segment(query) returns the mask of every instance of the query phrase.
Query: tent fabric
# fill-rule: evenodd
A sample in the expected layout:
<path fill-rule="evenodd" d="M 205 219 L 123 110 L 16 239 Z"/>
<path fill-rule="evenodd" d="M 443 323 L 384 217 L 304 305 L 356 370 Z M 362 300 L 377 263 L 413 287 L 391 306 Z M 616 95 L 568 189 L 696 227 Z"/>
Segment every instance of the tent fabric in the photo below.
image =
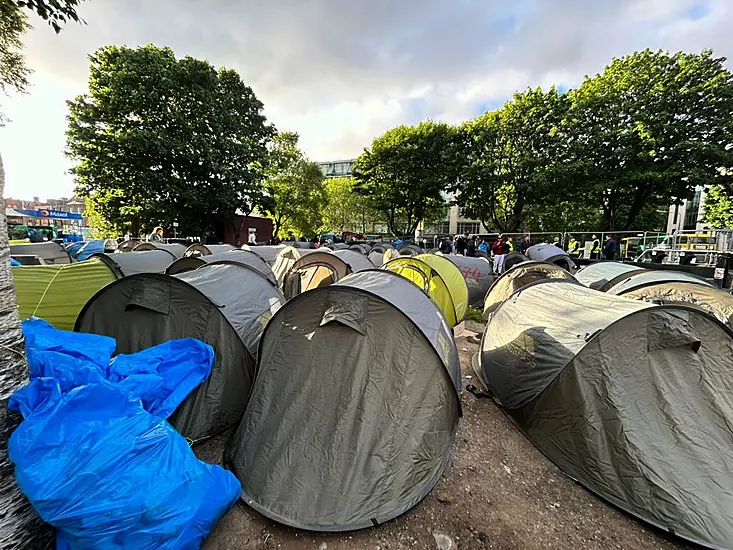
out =
<path fill-rule="evenodd" d="M 171 340 L 194 337 L 212 346 L 216 354 L 215 363 L 210 377 L 187 398 L 170 419 L 171 424 L 183 435 L 195 443 L 214 436 L 239 422 L 244 411 L 255 373 L 257 347 L 265 324 L 284 301 L 277 287 L 257 271 L 247 266 L 230 264 L 207 264 L 199 269 L 174 276 L 155 274 L 141 274 L 123 278 L 103 289 L 89 301 L 79 316 L 75 327 L 76 331 L 110 336 L 117 341 L 117 353 L 132 353 Z"/>
<path fill-rule="evenodd" d="M 697 276 L 684 272 L 661 270 L 640 270 L 627 274 L 627 276 L 605 291 L 609 294 L 621 295 L 632 290 L 638 289 L 653 284 L 668 282 L 684 282 L 712 287 L 712 284 Z"/>
<path fill-rule="evenodd" d="M 77 252 L 76 256 L 71 255 L 75 260 L 80 262 L 89 259 L 92 255 L 105 252 L 105 240 L 93 240 L 91 241 L 86 241 L 82 247 Z"/>
<path fill-rule="evenodd" d="M 438 253 L 438 255 L 442 256 L 456 265 L 463 275 L 468 291 L 468 302 L 470 306 L 477 308 L 482 308 L 486 294 L 494 281 L 493 268 L 492 264 L 486 259 L 449 254 L 445 255 Z"/>
<path fill-rule="evenodd" d="M 398 247 L 398 251 L 401 256 L 416 256 L 422 254 L 423 250 L 419 246 L 409 243 L 404 243 Z"/>
<path fill-rule="evenodd" d="M 373 250 L 369 253 L 368 258 L 370 262 L 374 267 L 379 268 L 383 265 L 385 253 L 381 251 L 377 250 Z"/>
<path fill-rule="evenodd" d="M 527 438 L 565 473 L 611 503 L 657 527 L 709 548 L 731 548 L 733 533 L 733 454 L 733 372 L 733 334 L 712 317 L 687 306 L 658 306 L 598 292 L 575 284 L 561 282 L 528 286 L 501 305 L 492 315 L 483 338 L 477 374 Z"/>
<path fill-rule="evenodd" d="M 575 262 L 572 259 L 563 249 L 551 244 L 543 243 L 529 247 L 526 252 L 526 256 L 533 261 L 543 261 L 556 264 L 565 269 L 570 271 L 576 268 Z"/>
<path fill-rule="evenodd" d="M 72 263 L 72 259 L 69 253 L 61 244 L 51 241 L 47 242 L 35 243 L 9 244 L 11 256 L 24 256 L 22 255 L 37 256 L 43 259 L 46 264 L 67 264 Z"/>
<path fill-rule="evenodd" d="M 187 247 L 183 257 L 194 256 L 203 256 L 227 252 L 236 248 L 230 244 L 212 245 L 206 245 L 199 243 L 195 243 Z"/>
<path fill-rule="evenodd" d="M 486 318 L 507 299 L 518 290 L 536 281 L 549 280 L 564 280 L 572 282 L 576 282 L 572 274 L 556 264 L 536 261 L 528 261 L 516 265 L 494 281 L 484 299 L 483 306 L 483 314 Z"/>
<path fill-rule="evenodd" d="M 711 314 L 728 327 L 733 329 L 733 296 L 719 289 L 695 283 L 674 282 L 661 282 L 630 290 L 621 294 L 623 297 L 655 303 L 668 304 L 681 304 L 696 308 Z"/>
<path fill-rule="evenodd" d="M 350 249 L 358 252 L 365 256 L 366 256 L 371 252 L 371 248 L 368 244 L 355 243 L 355 244 L 348 245 Z"/>
<path fill-rule="evenodd" d="M 579 270 L 575 276 L 578 281 L 585 286 L 595 290 L 605 291 L 604 285 L 618 276 L 636 271 L 640 271 L 639 267 L 619 262 L 606 262 L 601 261 L 587 265 Z"/>
<path fill-rule="evenodd" d="M 246 244 L 241 246 L 242 250 L 250 251 L 256 254 L 265 260 L 271 268 L 273 266 L 278 254 L 286 247 L 284 245 L 264 246 L 250 246 Z"/>
<path fill-rule="evenodd" d="M 332 253 L 324 250 L 301 256 L 292 266 L 285 276 L 283 282 L 283 292 L 287 300 L 303 292 L 334 283 L 348 275 L 352 271 L 346 262 Z"/>
<path fill-rule="evenodd" d="M 143 242 L 136 245 L 132 250 L 134 251 L 166 250 L 177 258 L 183 257 L 187 249 L 187 247 L 181 244 L 175 243 L 147 242 Z"/>
<path fill-rule="evenodd" d="M 42 318 L 57 329 L 72 330 L 78 315 L 89 299 L 98 291 L 118 278 L 118 274 L 102 261 L 94 259 L 72 264 L 12 267 L 12 271 L 20 319 L 26 319 L 33 316 Z"/>
<path fill-rule="evenodd" d="M 259 372 L 245 416 L 227 448 L 225 458 L 244 486 L 243 500 L 260 513 L 283 524 L 314 531 L 346 531 L 370 527 L 401 515 L 419 502 L 436 484 L 448 461 L 461 409 L 455 384 L 460 384 L 460 369 L 451 331 L 435 304 L 413 284 L 390 272 L 373 270 L 351 275 L 335 284 L 304 293 L 286 303 L 269 323 L 261 342 Z"/>
<path fill-rule="evenodd" d="M 467 287 L 459 270 L 451 263 L 443 258 L 433 255 L 424 255 L 424 257 L 407 257 L 401 256 L 384 264 L 381 269 L 396 273 L 404 277 L 414 283 L 434 300 L 446 318 L 449 326 L 454 327 L 462 320 L 467 308 Z M 443 278 L 444 274 L 451 284 Z"/>
<path fill-rule="evenodd" d="M 265 260 L 252 252 L 234 248 L 229 251 L 217 253 L 204 256 L 190 256 L 181 258 L 176 260 L 167 267 L 165 273 L 171 275 L 193 270 L 207 264 L 222 263 L 229 263 L 245 265 L 255 269 L 263 275 L 274 284 L 278 284 L 272 270 Z"/>
<path fill-rule="evenodd" d="M 343 260 L 350 268 L 350 272 L 354 273 L 366 270 L 373 269 L 374 267 L 367 257 L 357 250 L 352 248 L 352 249 L 337 250 L 332 252 L 333 255 Z"/>
<path fill-rule="evenodd" d="M 343 243 L 330 243 L 325 245 L 323 245 L 327 248 L 334 251 L 337 250 L 346 250 L 350 248 L 349 244 Z"/>
<path fill-rule="evenodd" d="M 530 259 L 526 256 L 520 252 L 512 252 L 505 255 L 503 267 L 505 272 L 509 270 L 516 265 L 521 263 L 530 261 Z"/>
<path fill-rule="evenodd" d="M 117 248 L 118 244 L 116 240 L 112 239 L 108 239 L 104 241 L 104 251 L 107 252 L 113 252 L 118 249 Z"/>
<path fill-rule="evenodd" d="M 324 247 L 320 249 L 305 249 L 288 246 L 279 250 L 272 267 L 273 272 L 280 285 L 282 286 L 286 276 L 297 260 L 305 255 L 317 252 L 322 253 L 329 253 L 329 249 Z"/>
<path fill-rule="evenodd" d="M 152 250 L 133 252 L 119 253 L 121 252 L 98 254 L 94 254 L 92 258 L 99 259 L 117 271 L 119 276 L 128 276 L 143 273 L 164 273 L 170 264 L 176 260 L 175 256 L 167 250 L 157 250 Z"/>
<path fill-rule="evenodd" d="M 125 240 L 117 245 L 116 252 L 131 252 L 141 242 L 138 240 Z"/>

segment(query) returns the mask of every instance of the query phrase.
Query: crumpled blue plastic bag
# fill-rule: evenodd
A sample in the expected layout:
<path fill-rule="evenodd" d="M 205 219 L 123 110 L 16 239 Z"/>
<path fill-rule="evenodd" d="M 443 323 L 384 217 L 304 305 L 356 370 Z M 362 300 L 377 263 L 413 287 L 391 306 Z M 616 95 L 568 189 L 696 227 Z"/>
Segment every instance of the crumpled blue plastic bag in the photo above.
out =
<path fill-rule="evenodd" d="M 207 535 L 239 498 L 241 485 L 234 475 L 220 467 L 206 464 L 196 458 L 184 438 L 162 419 L 144 410 L 140 400 L 107 381 L 84 385 L 63 394 L 58 381 L 48 378 L 38 378 L 11 397 L 9 407 L 20 411 L 26 419 L 13 433 L 9 442 L 9 456 L 16 465 L 16 480 L 43 520 L 58 528 L 57 549 L 90 550 L 197 550 Z"/>
<path fill-rule="evenodd" d="M 39 318 L 23 322 L 32 382 L 12 395 L 7 407 L 21 412 L 25 419 L 10 437 L 8 453 L 15 465 L 18 484 L 42 518 L 57 528 L 57 550 L 152 550 L 197 549 L 219 520 L 238 500 L 242 487 L 234 475 L 220 467 L 198 461 L 184 439 L 164 420 L 210 372 L 214 361 L 213 348 L 195 339 L 175 340 L 131 355 L 111 356 L 116 346 L 113 339 L 96 335 L 72 333 L 55 329 Z"/>

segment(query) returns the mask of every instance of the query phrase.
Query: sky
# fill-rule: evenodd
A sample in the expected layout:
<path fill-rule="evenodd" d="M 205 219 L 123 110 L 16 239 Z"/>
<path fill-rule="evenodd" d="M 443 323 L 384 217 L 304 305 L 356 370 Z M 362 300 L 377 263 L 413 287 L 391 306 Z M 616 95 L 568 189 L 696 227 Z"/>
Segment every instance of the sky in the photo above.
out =
<path fill-rule="evenodd" d="M 24 39 L 28 65 L 34 70 L 28 95 L 0 99 L 0 106 L 12 121 L 0 130 L 0 150 L 6 167 L 6 196 L 26 199 L 71 196 L 74 184 L 64 152 L 67 101 L 86 91 L 89 53 L 110 44 L 134 47 L 151 43 L 173 48 L 177 55 L 208 59 L 214 66 L 235 68 L 265 106 L 266 117 L 279 129 L 298 131 L 305 154 L 318 161 L 354 158 L 376 137 L 396 125 L 415 123 L 430 118 L 456 124 L 502 105 L 515 91 L 530 87 L 555 85 L 563 90 L 581 83 L 584 76 L 599 73 L 611 59 L 646 48 L 696 52 L 711 47 L 717 56 L 733 57 L 733 2 L 729 0 L 336 0 L 87 0 L 78 11 L 87 25 L 70 25 L 58 35 L 42 21 L 31 14 L 32 29 Z"/>

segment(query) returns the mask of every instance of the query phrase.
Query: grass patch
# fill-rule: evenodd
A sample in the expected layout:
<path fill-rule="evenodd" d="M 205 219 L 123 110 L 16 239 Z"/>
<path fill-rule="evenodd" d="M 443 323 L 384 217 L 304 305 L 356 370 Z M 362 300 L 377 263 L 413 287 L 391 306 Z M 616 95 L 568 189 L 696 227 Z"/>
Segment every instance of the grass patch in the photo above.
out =
<path fill-rule="evenodd" d="M 484 323 L 487 321 L 483 317 L 482 312 L 478 309 L 473 307 L 469 307 L 465 316 L 465 319 L 479 323 Z"/>

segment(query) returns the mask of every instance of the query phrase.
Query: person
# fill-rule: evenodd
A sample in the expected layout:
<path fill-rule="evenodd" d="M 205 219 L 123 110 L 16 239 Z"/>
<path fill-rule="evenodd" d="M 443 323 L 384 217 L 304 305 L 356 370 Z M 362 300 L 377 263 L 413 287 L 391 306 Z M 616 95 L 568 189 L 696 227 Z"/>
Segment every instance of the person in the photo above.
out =
<path fill-rule="evenodd" d="M 452 248 L 450 243 L 448 239 L 442 239 L 440 244 L 439 249 L 442 254 L 450 254 L 452 250 Z"/>
<path fill-rule="evenodd" d="M 161 242 L 163 239 L 163 228 L 159 226 L 156 226 L 153 231 L 148 237 L 148 241 L 151 242 Z"/>
<path fill-rule="evenodd" d="M 455 253 L 459 255 L 465 255 L 466 249 L 466 244 L 467 246 L 466 239 L 461 235 L 457 236 L 456 235 L 455 248 Z"/>
<path fill-rule="evenodd" d="M 469 257 L 475 257 L 476 255 L 476 239 L 475 237 L 471 237 L 468 241 L 466 249 L 466 256 Z"/>
<path fill-rule="evenodd" d="M 522 254 L 526 254 L 526 252 L 531 246 L 531 244 L 529 235 L 525 235 L 520 246 L 520 250 Z"/>
<path fill-rule="evenodd" d="M 486 253 L 488 253 L 488 245 L 485 240 L 486 239 L 482 239 L 479 245 L 478 244 L 478 249 Z"/>
<path fill-rule="evenodd" d="M 508 236 L 505 241 L 504 249 L 505 253 L 506 254 L 510 253 L 514 251 L 513 238 L 510 236 Z"/>
<path fill-rule="evenodd" d="M 617 250 L 617 244 L 615 240 L 612 235 L 606 235 L 606 241 L 604 244 L 604 253 L 606 260 L 614 260 Z"/>
<path fill-rule="evenodd" d="M 501 274 L 503 270 L 503 265 L 505 250 L 505 246 L 504 235 L 500 235 L 498 239 L 493 243 L 492 250 L 494 254 L 494 270 L 497 275 Z"/>
<path fill-rule="evenodd" d="M 218 240 L 216 234 L 211 230 L 209 231 L 208 231 L 206 236 L 205 243 L 207 245 L 214 245 L 218 244 Z"/>
<path fill-rule="evenodd" d="M 569 238 L 568 249 L 568 254 L 571 258 L 575 259 L 579 258 L 580 254 L 580 244 L 572 234 Z"/>
<path fill-rule="evenodd" d="M 248 240 L 248 244 L 251 245 L 257 245 L 257 235 L 256 230 L 252 230 L 249 234 Z"/>
<path fill-rule="evenodd" d="M 590 251 L 590 259 L 595 260 L 600 259 L 600 255 L 601 249 L 600 241 L 595 234 L 592 237 L 592 241 Z"/>

